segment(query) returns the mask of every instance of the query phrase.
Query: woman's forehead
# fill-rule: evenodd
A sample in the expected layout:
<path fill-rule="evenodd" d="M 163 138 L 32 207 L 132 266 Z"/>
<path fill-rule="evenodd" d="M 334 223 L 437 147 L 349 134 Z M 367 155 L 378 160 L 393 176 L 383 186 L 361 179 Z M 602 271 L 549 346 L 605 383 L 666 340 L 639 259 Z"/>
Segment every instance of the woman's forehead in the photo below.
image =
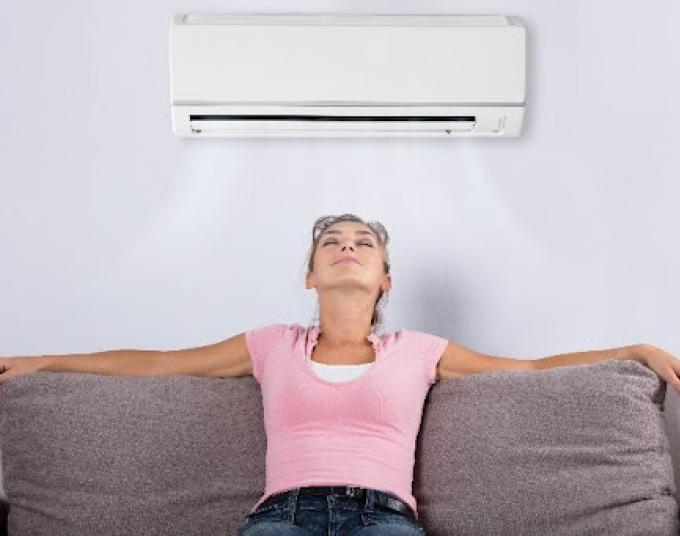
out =
<path fill-rule="evenodd" d="M 363 224 L 357 223 L 345 222 L 340 223 L 336 223 L 331 225 L 326 229 L 321 232 L 322 235 L 329 234 L 341 234 L 344 232 L 352 233 L 359 235 L 365 234 L 369 234 L 375 236 L 375 232 L 367 226 Z"/>

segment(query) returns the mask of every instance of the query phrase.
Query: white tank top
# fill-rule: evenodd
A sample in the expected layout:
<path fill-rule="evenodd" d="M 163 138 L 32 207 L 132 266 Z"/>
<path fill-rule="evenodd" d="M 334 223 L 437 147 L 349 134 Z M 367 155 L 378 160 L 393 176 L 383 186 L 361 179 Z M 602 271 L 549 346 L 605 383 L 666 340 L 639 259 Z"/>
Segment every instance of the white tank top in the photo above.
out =
<path fill-rule="evenodd" d="M 350 381 L 360 376 L 370 368 L 375 362 L 364 363 L 366 364 L 344 365 L 340 365 L 320 363 L 312 360 L 311 361 L 313 369 L 316 374 L 326 380 L 334 382 L 339 382 Z"/>

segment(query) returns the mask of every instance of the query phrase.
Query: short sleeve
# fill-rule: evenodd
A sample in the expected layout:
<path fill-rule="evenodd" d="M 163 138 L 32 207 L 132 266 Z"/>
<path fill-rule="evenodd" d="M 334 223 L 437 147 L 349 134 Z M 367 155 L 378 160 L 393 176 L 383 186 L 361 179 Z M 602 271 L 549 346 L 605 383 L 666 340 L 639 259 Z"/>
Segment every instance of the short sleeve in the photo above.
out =
<path fill-rule="evenodd" d="M 417 331 L 412 331 L 411 333 L 414 340 L 415 348 L 423 366 L 425 377 L 430 386 L 437 382 L 436 375 L 437 366 L 449 342 L 448 340 L 438 336 L 423 332 Z"/>
<path fill-rule="evenodd" d="M 281 341 L 289 327 L 288 325 L 278 323 L 265 326 L 246 331 L 245 334 L 246 345 L 248 349 L 252 363 L 253 375 L 258 382 L 261 383 L 261 373 L 264 360 L 273 348 Z"/>

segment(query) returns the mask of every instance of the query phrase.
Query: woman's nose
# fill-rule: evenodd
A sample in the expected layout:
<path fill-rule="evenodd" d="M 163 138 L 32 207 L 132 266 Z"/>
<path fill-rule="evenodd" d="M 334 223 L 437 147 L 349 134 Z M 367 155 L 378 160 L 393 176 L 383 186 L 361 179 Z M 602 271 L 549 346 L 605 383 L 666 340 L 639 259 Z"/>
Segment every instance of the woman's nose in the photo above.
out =
<path fill-rule="evenodd" d="M 355 249 L 350 245 L 345 245 L 340 249 L 343 251 L 347 248 L 351 248 L 353 250 Z"/>

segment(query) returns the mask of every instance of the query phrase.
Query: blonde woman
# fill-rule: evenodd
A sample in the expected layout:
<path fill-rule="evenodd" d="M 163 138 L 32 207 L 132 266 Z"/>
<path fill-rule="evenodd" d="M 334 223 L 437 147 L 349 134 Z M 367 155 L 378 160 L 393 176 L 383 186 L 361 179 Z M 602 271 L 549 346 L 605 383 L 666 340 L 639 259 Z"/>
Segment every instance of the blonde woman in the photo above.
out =
<path fill-rule="evenodd" d="M 388 233 L 379 222 L 367 222 L 351 214 L 318 218 L 313 227 L 305 286 L 318 294 L 319 322 L 304 326 L 297 324 L 272 324 L 241 333 L 214 345 L 164 352 L 124 350 L 78 355 L 0 359 L 0 382 L 37 370 L 148 376 L 176 374 L 222 377 L 253 375 L 261 387 L 267 440 L 265 492 L 253 507 L 239 530 L 239 536 L 295 536 L 299 535 L 404 536 L 426 534 L 418 520 L 417 505 L 412 490 L 415 444 L 425 398 L 434 382 L 503 369 L 531 370 L 611 359 L 635 359 L 649 366 L 677 388 L 680 360 L 646 343 L 608 350 L 559 355 L 536 360 L 521 360 L 480 354 L 435 335 L 406 329 L 380 334 L 381 309 L 392 285 L 388 255 Z"/>

